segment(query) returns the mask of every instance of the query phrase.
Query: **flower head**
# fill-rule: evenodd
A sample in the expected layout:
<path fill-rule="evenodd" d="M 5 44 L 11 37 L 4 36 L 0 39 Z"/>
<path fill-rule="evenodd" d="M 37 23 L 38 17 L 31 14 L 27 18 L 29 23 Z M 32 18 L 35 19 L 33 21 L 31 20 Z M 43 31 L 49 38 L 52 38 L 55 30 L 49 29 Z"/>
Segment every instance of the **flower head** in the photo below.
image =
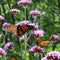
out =
<path fill-rule="evenodd" d="M 21 26 L 26 25 L 30 22 L 25 20 L 23 21 L 22 21 L 15 25 L 20 25 Z"/>
<path fill-rule="evenodd" d="M 30 16 L 31 14 L 34 18 L 34 16 L 38 16 L 41 15 L 41 12 L 37 10 L 33 10 L 31 11 L 30 12 Z"/>
<path fill-rule="evenodd" d="M 23 36 L 19 38 L 20 43 L 21 42 L 24 42 L 24 36 Z"/>
<path fill-rule="evenodd" d="M 44 49 L 39 46 L 37 46 L 36 49 L 38 52 L 43 53 L 45 52 L 45 49 Z"/>
<path fill-rule="evenodd" d="M 42 53 L 46 52 L 45 51 L 44 49 L 39 46 L 34 46 L 28 51 L 32 54 L 33 54 L 37 52 Z"/>
<path fill-rule="evenodd" d="M 36 47 L 38 46 L 35 46 L 31 47 L 32 48 L 28 51 L 31 53 L 35 53 L 36 51 Z"/>
<path fill-rule="evenodd" d="M 0 55 L 4 56 L 8 55 L 7 54 L 4 49 L 0 48 Z"/>
<path fill-rule="evenodd" d="M 13 48 L 14 47 L 14 43 L 13 42 L 9 42 L 4 46 L 4 50 L 8 50 Z"/>
<path fill-rule="evenodd" d="M 32 34 L 38 37 L 43 37 L 45 33 L 44 32 L 43 30 L 35 30 Z"/>
<path fill-rule="evenodd" d="M 51 39 L 55 41 L 59 40 L 59 36 L 57 35 L 53 35 L 52 34 Z"/>
<path fill-rule="evenodd" d="M 33 23 L 32 23 L 27 24 L 33 26 L 33 27 L 36 31 L 38 28 L 38 24 L 36 23 L 37 24 Z"/>
<path fill-rule="evenodd" d="M 19 6 L 27 4 L 32 4 L 32 1 L 30 0 L 20 0 L 22 1 L 18 1 L 17 3 Z"/>
<path fill-rule="evenodd" d="M 59 58 L 59 52 L 55 51 L 53 51 L 46 54 L 46 56 L 47 60 L 51 59 L 54 60 L 59 60 L 58 56 Z"/>
<path fill-rule="evenodd" d="M 52 52 L 48 52 L 45 56 L 46 57 L 44 57 L 40 60 L 60 60 L 60 52 L 54 51 L 50 51 Z"/>
<path fill-rule="evenodd" d="M 20 10 L 16 9 L 12 9 L 9 11 L 13 14 L 19 14 L 20 12 Z"/>
<path fill-rule="evenodd" d="M 1 14 L 0 17 L 0 21 L 1 21 L 5 19 Z"/>
<path fill-rule="evenodd" d="M 11 24 L 6 22 L 4 23 L 3 24 L 3 28 L 11 26 L 9 25 Z"/>

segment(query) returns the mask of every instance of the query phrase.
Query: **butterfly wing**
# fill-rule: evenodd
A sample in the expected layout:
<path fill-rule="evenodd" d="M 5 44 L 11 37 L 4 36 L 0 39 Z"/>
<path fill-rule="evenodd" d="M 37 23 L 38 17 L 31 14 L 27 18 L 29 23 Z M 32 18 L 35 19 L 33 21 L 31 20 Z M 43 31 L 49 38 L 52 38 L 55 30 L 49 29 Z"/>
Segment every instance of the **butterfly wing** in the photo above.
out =
<path fill-rule="evenodd" d="M 39 46 L 40 46 L 41 41 L 42 42 L 40 38 L 38 38 L 40 37 L 36 38 L 36 41 Z"/>
<path fill-rule="evenodd" d="M 39 44 L 42 46 L 49 46 L 47 45 L 51 42 L 49 41 L 43 41 Z"/>
<path fill-rule="evenodd" d="M 10 26 L 2 29 L 5 31 L 7 31 L 11 33 L 15 34 L 16 29 L 17 31 L 17 26 L 13 25 Z"/>
<path fill-rule="evenodd" d="M 28 25 L 19 26 L 18 24 L 17 31 L 15 33 L 19 36 L 20 36 L 24 34 L 29 30 L 33 29 L 33 27 Z"/>
<path fill-rule="evenodd" d="M 41 39 L 39 38 L 37 38 L 36 41 L 38 44 L 40 46 L 45 47 L 43 46 L 48 46 L 48 44 L 52 41 L 41 41 Z"/>
<path fill-rule="evenodd" d="M 17 25 L 14 25 L 10 26 L 6 28 L 3 29 L 6 31 L 8 31 L 16 35 L 17 36 L 21 36 L 22 35 L 29 30 L 33 29 L 33 26 L 27 25 L 19 26 L 21 25 L 15 26 Z"/>
<path fill-rule="evenodd" d="M 15 30 L 16 32 L 17 26 L 14 25 L 9 27 L 8 26 L 7 30 L 13 33 L 14 33 Z"/>

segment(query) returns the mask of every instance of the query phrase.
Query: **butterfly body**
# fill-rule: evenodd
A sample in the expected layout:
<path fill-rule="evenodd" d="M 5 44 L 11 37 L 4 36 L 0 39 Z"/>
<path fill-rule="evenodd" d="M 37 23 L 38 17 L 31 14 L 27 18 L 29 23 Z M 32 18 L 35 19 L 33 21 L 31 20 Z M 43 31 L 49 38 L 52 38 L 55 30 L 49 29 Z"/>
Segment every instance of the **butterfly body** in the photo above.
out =
<path fill-rule="evenodd" d="M 37 38 L 36 41 L 38 45 L 44 47 L 44 46 L 48 46 L 48 43 L 49 45 L 51 41 L 41 41 L 41 39 L 39 38 Z"/>

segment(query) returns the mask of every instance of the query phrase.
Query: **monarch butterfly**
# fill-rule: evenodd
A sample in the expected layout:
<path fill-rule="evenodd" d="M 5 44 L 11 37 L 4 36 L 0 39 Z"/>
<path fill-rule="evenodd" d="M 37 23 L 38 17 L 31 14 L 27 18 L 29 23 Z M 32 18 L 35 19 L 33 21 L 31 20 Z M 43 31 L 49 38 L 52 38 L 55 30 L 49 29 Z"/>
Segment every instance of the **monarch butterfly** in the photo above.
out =
<path fill-rule="evenodd" d="M 8 31 L 16 35 L 17 36 L 21 36 L 22 35 L 29 30 L 32 30 L 33 28 L 34 27 L 30 25 L 26 25 L 20 26 L 21 25 L 15 26 L 17 25 L 13 25 L 6 28 L 3 28 L 3 30 Z"/>
<path fill-rule="evenodd" d="M 38 37 L 37 39 L 36 37 L 36 41 L 38 45 L 43 47 L 48 46 L 49 43 L 51 43 L 51 41 L 40 41 L 42 40 Z"/>

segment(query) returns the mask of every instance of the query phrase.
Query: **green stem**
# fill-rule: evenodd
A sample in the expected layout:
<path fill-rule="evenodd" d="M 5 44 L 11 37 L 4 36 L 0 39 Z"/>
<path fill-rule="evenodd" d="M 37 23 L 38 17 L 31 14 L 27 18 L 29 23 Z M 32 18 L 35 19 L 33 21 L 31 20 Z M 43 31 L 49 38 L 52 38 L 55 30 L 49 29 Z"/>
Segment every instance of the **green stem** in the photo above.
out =
<path fill-rule="evenodd" d="M 26 15 L 26 8 L 24 8 L 25 12 L 25 20 L 27 20 Z"/>
<path fill-rule="evenodd" d="M 19 37 L 17 37 L 17 41 L 19 46 L 19 48 L 21 48 L 20 42 L 19 41 Z M 22 50 L 20 50 L 20 51 L 21 51 Z"/>
<path fill-rule="evenodd" d="M 3 45 L 2 43 L 1 46 L 2 48 L 4 43 L 6 43 L 6 37 L 7 31 L 6 31 L 3 38 L 3 43 L 2 41 Z"/>
<path fill-rule="evenodd" d="M 34 22 L 32 23 L 36 23 L 36 20 L 37 16 L 34 16 Z"/>
<path fill-rule="evenodd" d="M 25 42 L 25 60 L 26 60 L 26 54 L 27 50 L 26 52 L 27 48 L 26 50 L 27 44 L 27 35 L 25 34 L 24 38 L 25 36 L 24 44 Z"/>

